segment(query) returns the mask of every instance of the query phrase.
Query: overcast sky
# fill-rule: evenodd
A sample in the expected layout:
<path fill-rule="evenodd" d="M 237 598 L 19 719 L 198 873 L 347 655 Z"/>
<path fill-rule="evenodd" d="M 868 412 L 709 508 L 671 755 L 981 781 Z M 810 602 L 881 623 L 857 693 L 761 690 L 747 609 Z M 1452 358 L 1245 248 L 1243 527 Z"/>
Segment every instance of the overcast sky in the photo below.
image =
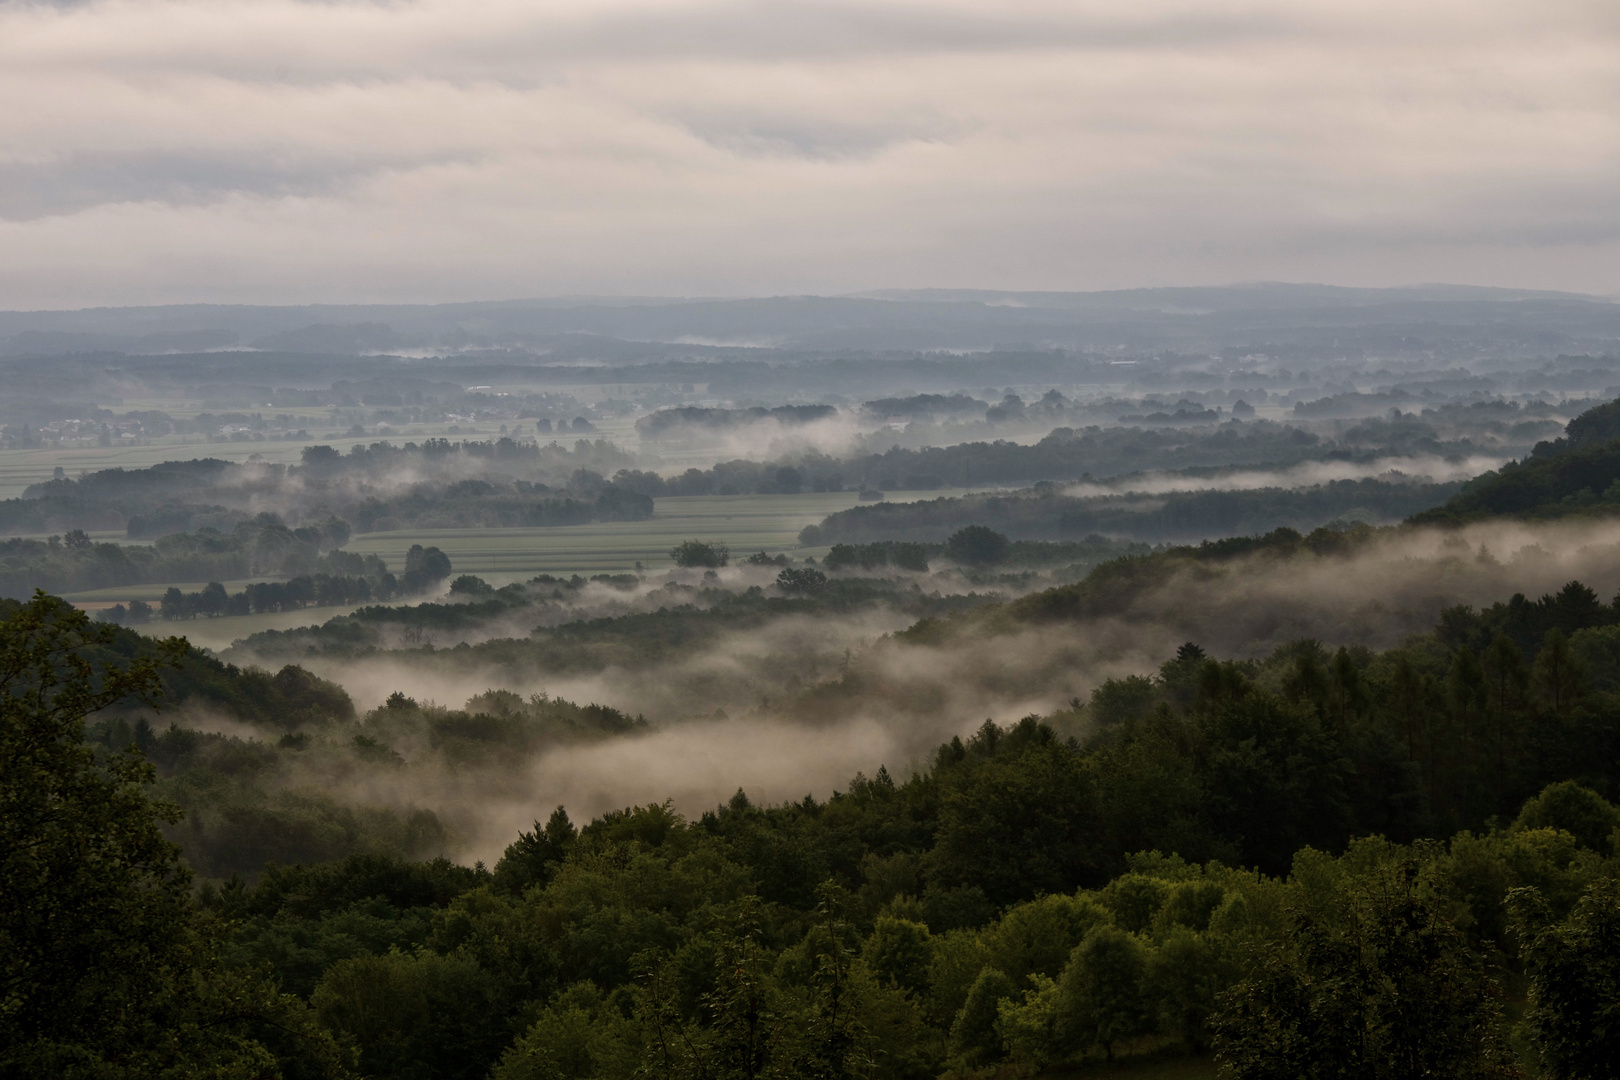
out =
<path fill-rule="evenodd" d="M 1615 0 L 1068 0 L 779 0 L 763 3 L 698 0 L 118 0 L 49 4 L 0 0 L 0 308 L 199 301 L 430 301 L 570 294 L 759 295 L 924 286 L 1071 289 L 1283 279 L 1373 285 L 1441 281 L 1620 293 L 1620 3 Z"/>

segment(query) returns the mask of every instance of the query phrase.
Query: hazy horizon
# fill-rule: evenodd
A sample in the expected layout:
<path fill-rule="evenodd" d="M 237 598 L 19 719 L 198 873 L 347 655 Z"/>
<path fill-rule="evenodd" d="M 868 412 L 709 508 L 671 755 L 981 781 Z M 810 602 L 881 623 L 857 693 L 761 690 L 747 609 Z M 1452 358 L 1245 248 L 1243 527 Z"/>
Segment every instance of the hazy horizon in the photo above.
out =
<path fill-rule="evenodd" d="M 1355 293 L 1416 294 L 1429 290 L 1475 294 L 1478 299 L 1511 299 L 1529 296 L 1620 302 L 1620 294 L 1449 281 L 1408 282 L 1385 285 L 1340 284 L 1321 281 L 1237 280 L 1192 282 L 1178 285 L 1125 285 L 1103 289 L 1010 289 L 966 286 L 949 288 L 927 285 L 862 289 L 845 292 L 791 292 L 660 294 L 620 292 L 508 295 L 453 299 L 252 302 L 177 299 L 160 303 L 49 305 L 28 308 L 0 306 L 0 313 L 18 315 L 199 307 L 288 308 L 301 309 L 498 307 L 531 305 L 560 308 L 574 307 L 725 303 L 761 300 L 804 300 L 809 299 L 950 302 L 983 302 L 990 298 L 1040 295 L 1052 298 L 1084 298 L 1109 299 L 1137 294 L 1256 289 L 1323 289 Z"/>

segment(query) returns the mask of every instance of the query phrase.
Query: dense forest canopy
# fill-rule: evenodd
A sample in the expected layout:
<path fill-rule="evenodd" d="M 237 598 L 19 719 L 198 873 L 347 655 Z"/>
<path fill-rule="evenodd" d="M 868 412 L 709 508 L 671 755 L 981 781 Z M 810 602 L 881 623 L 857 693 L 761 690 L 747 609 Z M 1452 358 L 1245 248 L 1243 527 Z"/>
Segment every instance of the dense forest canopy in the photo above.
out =
<path fill-rule="evenodd" d="M 1612 880 L 1620 820 L 1613 798 L 1619 652 L 1587 643 L 1618 618 L 1575 585 L 1525 615 L 1453 617 L 1427 642 L 1379 655 L 1298 643 L 1256 665 L 1215 661 L 1188 643 L 1152 677 L 1107 683 L 1071 716 L 984 725 L 902 780 L 881 768 L 830 797 L 756 807 L 743 793 L 692 820 L 657 805 L 628 808 L 576 825 L 562 808 L 517 837 L 490 871 L 421 858 L 449 839 L 443 824 L 419 811 L 394 820 L 249 794 L 279 759 L 348 773 L 420 768 L 424 754 L 501 767 L 549 739 L 636 738 L 637 722 L 607 711 L 489 693 L 457 713 L 396 696 L 363 718 L 322 683 L 288 667 L 270 685 L 310 704 L 265 710 L 274 743 L 153 729 L 112 715 L 90 726 L 80 756 L 41 760 L 9 735 L 45 717 L 9 696 L 4 795 L 20 811 L 44 784 L 112 783 L 124 800 L 106 809 L 153 853 L 70 900 L 89 919 L 157 894 L 123 939 L 163 962 L 119 967 L 112 954 L 53 966 L 49 981 L 12 969 L 7 1067 L 50 1067 L 88 1059 L 129 1076 L 163 1063 L 256 1060 L 299 1075 L 632 1077 L 639 1070 L 702 1076 L 709 1062 L 744 1053 L 779 1075 L 912 1075 L 1009 1063 L 1025 1069 L 1156 1046 L 1214 1047 L 1238 1076 L 1342 1060 L 1376 1071 L 1416 1058 L 1447 1075 L 1516 1075 L 1497 986 L 1516 979 L 1532 988 L 1536 1045 L 1550 1063 L 1589 1059 L 1604 1038 L 1592 1017 L 1614 991 L 1599 981 L 1597 1001 L 1559 996 L 1559 977 L 1597 978 L 1606 954 L 1582 944 L 1620 921 Z M 78 654 L 103 697 L 55 697 L 60 725 L 122 698 L 160 695 L 158 664 L 173 664 L 194 695 L 250 677 L 120 633 L 110 636 L 47 598 L 5 611 L 8 672 L 55 680 L 27 658 Z M 8 913 L 35 910 L 47 847 L 7 848 Z M 193 868 L 215 875 L 191 901 L 184 871 L 151 832 L 167 816 Z M 1331 1007 L 1348 1042 L 1319 1043 L 1298 1018 Z M 63 947 L 63 929 L 39 938 L 8 914 L 8 938 L 23 950 Z M 147 800 L 152 759 L 162 792 L 191 802 L 184 816 Z M 62 846 L 93 820 L 58 818 L 40 838 Z M 240 860 L 253 853 L 335 861 L 264 868 Z M 215 1032 L 206 1043 L 158 1037 L 177 1023 Z M 347 834 L 352 852 L 295 846 Z M 120 1036 L 97 1022 L 122 999 Z M 1414 996 L 1430 1004 L 1424 1015 L 1388 1011 Z M 54 1006 L 51 989 L 73 989 L 75 1008 Z M 1383 987 L 1345 1000 L 1328 986 Z"/>

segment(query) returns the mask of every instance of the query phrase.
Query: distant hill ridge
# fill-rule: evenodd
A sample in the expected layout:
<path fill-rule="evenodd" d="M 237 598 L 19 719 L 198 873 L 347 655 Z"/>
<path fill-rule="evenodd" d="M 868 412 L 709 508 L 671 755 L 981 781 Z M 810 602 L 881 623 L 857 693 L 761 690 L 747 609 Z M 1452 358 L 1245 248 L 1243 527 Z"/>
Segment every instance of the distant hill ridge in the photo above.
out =
<path fill-rule="evenodd" d="M 1142 344 L 1242 337 L 1307 326 L 1513 326 L 1608 340 L 1620 335 L 1620 306 L 1602 298 L 1569 293 L 1440 285 L 1369 289 L 1306 284 L 1264 284 L 1081 292 L 962 290 L 889 290 L 856 295 L 719 298 L 580 297 L 438 304 L 353 304 L 274 306 L 198 304 L 63 311 L 0 312 L 0 356 L 96 351 L 148 354 L 237 348 L 358 355 L 400 349 L 455 349 L 462 346 L 537 345 L 580 334 L 625 342 L 697 343 L 773 348 L 890 349 L 988 348 L 1009 342 L 1042 342 L 1069 347 L 1137 340 Z"/>

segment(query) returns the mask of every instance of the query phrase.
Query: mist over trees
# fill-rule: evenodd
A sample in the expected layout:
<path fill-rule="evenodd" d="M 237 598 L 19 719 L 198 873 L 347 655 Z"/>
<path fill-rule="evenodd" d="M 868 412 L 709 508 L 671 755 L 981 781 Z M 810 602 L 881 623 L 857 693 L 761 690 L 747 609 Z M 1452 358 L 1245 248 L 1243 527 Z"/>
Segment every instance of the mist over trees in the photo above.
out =
<path fill-rule="evenodd" d="M 396 446 L 387 442 L 353 446 L 347 455 L 323 444 L 303 448 L 301 465 L 234 463 L 216 459 L 169 462 L 140 470 L 111 469 L 31 485 L 20 498 L 0 501 L 0 528 L 123 528 L 131 538 L 149 538 L 207 528 L 225 532 L 256 517 L 254 508 L 268 504 L 297 525 L 337 516 L 362 533 L 406 526 L 529 526 L 644 519 L 652 513 L 650 499 L 605 479 L 602 472 L 633 462 L 634 458 L 603 441 L 578 440 L 573 450 L 504 438 L 490 443 L 453 442 L 442 439 Z"/>
<path fill-rule="evenodd" d="M 1028 1069 L 1156 1045 L 1208 1046 L 1241 1076 L 1316 1069 L 1349 1057 L 1366 1068 L 1401 1068 L 1416 1058 L 1450 1074 L 1515 1075 L 1497 985 L 1520 968 L 1534 973 L 1535 1044 L 1556 1063 L 1601 1053 L 1587 998 L 1559 994 L 1552 972 L 1589 980 L 1591 928 L 1613 919 L 1610 877 L 1620 811 L 1599 793 L 1620 781 L 1580 739 L 1610 737 L 1596 666 L 1562 690 L 1555 675 L 1535 680 L 1519 705 L 1484 696 L 1485 707 L 1573 721 L 1523 725 L 1506 786 L 1491 744 L 1472 733 L 1472 697 L 1451 690 L 1411 769 L 1377 766 L 1403 745 L 1410 669 L 1422 686 L 1442 659 L 1422 644 L 1387 654 L 1324 653 L 1306 641 L 1255 665 L 1214 661 L 1190 644 L 1138 686 L 1105 684 L 1081 710 L 1098 714 L 1084 743 L 1036 717 L 949 741 L 912 777 L 859 776 L 833 797 L 757 807 L 743 794 L 691 821 L 659 805 L 626 808 L 577 826 L 561 808 L 514 840 L 492 871 L 400 859 L 446 842 L 444 828 L 418 813 L 391 839 L 381 818 L 317 865 L 265 869 L 254 886 L 234 877 L 152 910 L 166 941 L 234 925 L 215 953 L 182 952 L 165 966 L 97 966 L 50 985 L 144 998 L 113 1045 L 89 1012 L 44 1009 L 44 984 L 13 983 L 30 1008 L 10 1015 L 9 1062 L 95 1054 L 137 1071 L 168 1053 L 190 1062 L 249 1052 L 325 1075 L 391 1075 L 408 1060 L 436 1075 L 520 1075 L 584 1054 L 596 1076 L 660 1067 L 672 1037 L 694 1055 L 731 1053 L 734 1038 L 785 1075 L 819 1074 L 828 1056 L 882 1076 L 1009 1063 Z M 491 692 L 453 712 L 396 695 L 363 718 L 319 682 L 287 668 L 276 680 L 324 702 L 291 727 L 273 711 L 262 722 L 286 733 L 272 745 L 101 720 L 82 751 L 25 774 L 56 782 L 99 771 L 97 748 L 143 747 L 154 764 L 109 776 L 131 794 L 118 810 L 139 833 L 174 815 L 139 795 L 140 785 L 225 769 L 261 777 L 276 759 L 315 769 L 313 755 L 349 754 L 362 769 L 400 769 L 410 745 L 487 769 L 554 739 L 635 738 L 639 722 L 610 711 Z M 88 656 L 83 673 L 129 669 L 94 696 L 59 698 L 63 724 L 131 694 L 160 694 L 159 670 L 100 651 L 120 643 L 182 672 L 197 660 L 88 627 L 81 616 L 43 599 L 8 609 L 4 640 Z M 176 833 L 192 865 L 218 873 L 297 853 L 314 806 L 257 809 L 268 829 L 207 796 Z M 1613 617 L 1563 597 L 1552 604 L 1529 669 L 1545 672 L 1567 622 Z M 211 1017 L 225 1042 L 152 1042 L 153 1035 L 189 1015 Z M 206 987 L 251 984 L 273 974 L 222 1029 Z M 1308 1035 L 1301 1019 L 1331 1007 L 1349 1049 Z M 23 799 L 20 743 L 7 743 L 6 796 Z M 1410 844 L 1445 821 L 1474 825 L 1443 844 Z M 736 1023 L 767 1002 L 771 1019 L 751 1036 Z M 283 1043 L 258 1033 L 289 1025 L 310 1035 Z M 11 724 L 34 723 L 21 699 L 13 699 Z M 99 827 L 63 819 L 58 834 Z M 1390 988 L 1346 996 L 1330 986 Z M 401 854 L 364 854 L 379 839 Z M 242 677 L 206 664 L 216 683 Z"/>

